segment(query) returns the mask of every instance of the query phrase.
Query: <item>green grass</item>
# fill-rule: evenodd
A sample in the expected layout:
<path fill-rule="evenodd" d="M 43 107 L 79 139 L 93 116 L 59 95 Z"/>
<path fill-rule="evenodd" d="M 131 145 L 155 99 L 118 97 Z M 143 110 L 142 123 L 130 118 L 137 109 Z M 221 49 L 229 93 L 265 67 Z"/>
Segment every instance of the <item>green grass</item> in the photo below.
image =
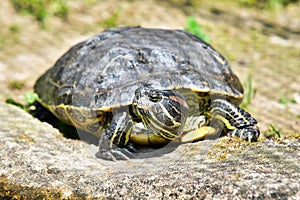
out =
<path fill-rule="evenodd" d="M 24 96 L 24 100 L 25 100 L 27 104 L 31 104 L 35 102 L 38 98 L 38 95 L 35 93 L 26 93 Z"/>
<path fill-rule="evenodd" d="M 239 0 L 240 3 L 246 6 L 257 7 L 255 8 L 264 9 L 281 9 L 289 5 L 290 4 L 300 2 L 299 0 Z"/>
<path fill-rule="evenodd" d="M 110 17 L 107 18 L 100 22 L 99 25 L 105 29 L 109 29 L 112 28 L 117 27 L 120 14 L 120 10 L 116 10 L 118 11 L 113 12 Z"/>
<path fill-rule="evenodd" d="M 297 104 L 297 101 L 295 99 L 291 99 L 289 98 L 285 95 L 281 95 L 279 101 L 280 104 L 286 105 L 290 103 L 293 104 Z"/>
<path fill-rule="evenodd" d="M 269 130 L 265 133 L 265 137 L 270 139 L 271 138 L 278 137 L 276 138 L 281 138 L 281 136 L 280 131 L 282 130 L 275 128 L 271 123 L 269 126 Z"/>
<path fill-rule="evenodd" d="M 22 81 L 12 80 L 14 81 L 11 81 L 8 83 L 8 87 L 11 89 L 16 90 L 20 90 L 24 87 L 24 83 Z"/>
<path fill-rule="evenodd" d="M 198 37 L 207 43 L 210 43 L 210 40 L 207 34 L 206 34 L 202 31 L 202 27 L 197 21 L 194 16 L 193 18 L 192 16 L 187 18 L 187 24 L 185 30 L 190 33 L 191 33 Z"/>
<path fill-rule="evenodd" d="M 20 31 L 20 29 L 18 25 L 14 24 L 13 24 L 9 26 L 9 31 L 14 34 L 18 34 Z"/>
<path fill-rule="evenodd" d="M 14 7 L 17 11 L 23 14 L 28 14 L 34 16 L 37 21 L 39 21 L 43 28 L 45 28 L 46 24 L 46 22 L 49 17 L 56 16 L 60 18 L 66 19 L 68 14 L 69 8 L 65 0 L 10 0 Z"/>
<path fill-rule="evenodd" d="M 7 44 L 11 44 L 11 43 L 15 45 L 18 44 L 19 40 L 19 37 L 20 29 L 19 25 L 16 24 L 12 24 L 7 27 L 3 27 L 1 31 L 0 32 L 0 50 L 5 50 Z"/>
<path fill-rule="evenodd" d="M 28 112 L 31 110 L 34 110 L 35 108 L 32 104 L 38 99 L 38 95 L 35 93 L 28 93 L 24 95 L 24 99 L 26 103 L 27 104 L 23 104 L 19 102 L 18 102 L 11 98 L 6 99 L 6 103 L 14 105 Z"/>
<path fill-rule="evenodd" d="M 256 90 L 257 89 L 253 88 L 252 84 L 252 80 L 250 75 L 248 75 L 246 81 L 246 83 L 244 85 L 246 89 L 245 92 L 245 96 L 243 101 L 241 105 L 242 108 L 245 109 L 246 109 L 251 102 L 251 101 L 255 95 L 256 94 Z"/>
<path fill-rule="evenodd" d="M 6 38 L 8 37 L 4 35 L 0 35 L 0 50 L 6 49 L 4 47 L 6 43 L 8 38 Z"/>

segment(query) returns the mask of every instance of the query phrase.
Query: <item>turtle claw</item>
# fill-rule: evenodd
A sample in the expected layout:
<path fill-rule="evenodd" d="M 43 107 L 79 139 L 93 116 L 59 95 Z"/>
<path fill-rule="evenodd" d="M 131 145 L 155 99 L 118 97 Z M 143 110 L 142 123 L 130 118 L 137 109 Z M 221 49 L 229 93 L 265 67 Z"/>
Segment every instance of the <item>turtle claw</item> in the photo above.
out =
<path fill-rule="evenodd" d="M 121 160 L 126 160 L 130 159 L 129 157 L 124 154 L 120 151 L 116 150 L 111 150 L 104 152 L 100 152 L 100 151 L 96 153 L 96 157 L 99 158 L 106 160 L 114 161 Z"/>
<path fill-rule="evenodd" d="M 128 160 L 135 157 L 134 153 L 132 152 L 137 152 L 137 150 L 136 149 L 132 147 L 133 148 L 120 148 L 112 149 L 105 151 L 100 151 L 96 153 L 96 157 L 99 158 L 106 160 L 114 161 L 121 160 Z"/>
<path fill-rule="evenodd" d="M 246 127 L 241 129 L 236 129 L 230 132 L 231 137 L 232 136 L 235 136 L 247 141 L 251 142 L 256 141 L 260 134 L 260 132 L 258 128 L 259 127 L 253 126 L 248 126 L 250 127 Z"/>
<path fill-rule="evenodd" d="M 133 153 L 138 153 L 139 152 L 138 149 L 131 145 L 127 145 L 126 147 L 121 150 L 125 151 L 134 157 Z"/>

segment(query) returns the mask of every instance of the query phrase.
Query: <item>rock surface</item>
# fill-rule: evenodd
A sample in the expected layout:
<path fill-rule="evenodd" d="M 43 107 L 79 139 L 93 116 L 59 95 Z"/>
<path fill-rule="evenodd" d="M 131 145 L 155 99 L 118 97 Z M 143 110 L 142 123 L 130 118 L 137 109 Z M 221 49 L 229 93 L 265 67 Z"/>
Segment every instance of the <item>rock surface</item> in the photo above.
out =
<path fill-rule="evenodd" d="M 299 136 L 274 141 L 266 140 L 255 143 L 249 143 L 234 139 L 225 138 L 209 141 L 181 145 L 172 152 L 158 157 L 112 162 L 95 159 L 94 154 L 97 150 L 95 146 L 76 140 L 66 139 L 59 132 L 47 123 L 43 123 L 16 107 L 0 103 L 0 154 L 1 158 L 0 169 L 0 198 L 9 197 L 17 199 L 24 198 L 37 198 L 74 199 L 94 198 L 153 199 L 188 199 L 192 198 L 199 199 L 203 198 L 214 199 L 300 199 L 300 145 Z"/>

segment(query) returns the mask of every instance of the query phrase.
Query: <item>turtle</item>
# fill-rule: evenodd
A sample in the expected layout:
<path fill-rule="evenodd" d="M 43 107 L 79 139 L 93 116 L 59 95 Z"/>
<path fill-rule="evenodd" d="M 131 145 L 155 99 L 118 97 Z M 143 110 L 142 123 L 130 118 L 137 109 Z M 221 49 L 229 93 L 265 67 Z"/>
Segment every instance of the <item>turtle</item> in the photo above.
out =
<path fill-rule="evenodd" d="M 73 46 L 47 71 L 37 80 L 34 89 L 38 96 L 38 102 L 52 113 L 60 120 L 77 128 L 91 133 L 99 138 L 99 149 L 95 157 L 107 160 L 121 160 L 133 158 L 139 150 L 137 146 L 165 145 L 172 141 L 191 142 L 211 134 L 235 136 L 250 142 L 256 141 L 260 134 L 257 122 L 250 114 L 239 106 L 243 98 L 243 87 L 238 77 L 232 70 L 227 60 L 210 45 L 194 35 L 183 30 L 134 27 L 120 27 L 106 30 L 94 36 Z M 187 136 L 191 131 L 195 137 Z"/>

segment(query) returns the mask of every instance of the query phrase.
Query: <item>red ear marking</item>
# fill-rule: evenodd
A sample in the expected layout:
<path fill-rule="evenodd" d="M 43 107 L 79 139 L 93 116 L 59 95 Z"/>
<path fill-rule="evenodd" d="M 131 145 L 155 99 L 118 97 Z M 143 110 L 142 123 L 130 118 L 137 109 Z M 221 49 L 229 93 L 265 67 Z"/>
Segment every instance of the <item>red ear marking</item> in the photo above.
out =
<path fill-rule="evenodd" d="M 185 100 L 177 96 L 169 96 L 170 99 L 176 101 L 181 105 L 184 107 L 186 107 L 188 110 L 189 107 Z"/>

